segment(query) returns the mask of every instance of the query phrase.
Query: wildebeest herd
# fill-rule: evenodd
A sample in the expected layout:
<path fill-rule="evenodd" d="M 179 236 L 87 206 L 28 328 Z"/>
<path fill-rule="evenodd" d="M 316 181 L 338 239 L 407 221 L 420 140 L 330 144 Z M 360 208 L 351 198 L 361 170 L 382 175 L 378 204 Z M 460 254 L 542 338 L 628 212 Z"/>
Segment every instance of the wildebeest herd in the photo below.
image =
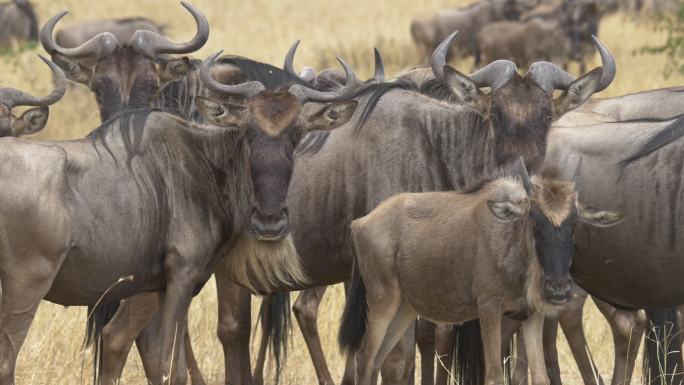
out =
<path fill-rule="evenodd" d="M 683 220 L 684 88 L 659 89 L 607 99 L 591 98 L 612 84 L 619 66 L 608 48 L 595 36 L 603 2 L 569 1 L 551 5 L 512 0 L 488 0 L 411 25 L 415 41 L 430 52 L 430 65 L 387 80 L 380 51 L 375 51 L 375 75 L 366 81 L 357 78 L 352 67 L 340 58 L 341 69 L 295 71 L 296 41 L 285 56 L 283 69 L 242 57 L 217 53 L 204 60 L 187 57 L 209 41 L 209 20 L 195 6 L 182 2 L 195 21 L 196 34 L 187 42 L 173 42 L 155 22 L 137 17 L 54 31 L 66 12 L 55 15 L 39 29 L 29 2 L 17 0 L 0 8 L 0 21 L 7 12 L 23 12 L 31 22 L 11 26 L 12 38 L 0 23 L 0 41 L 37 38 L 52 60 L 41 57 L 53 72 L 54 91 L 40 98 L 12 88 L 0 88 L 0 202 L 0 384 L 14 384 L 15 361 L 41 300 L 89 308 L 86 338 L 95 348 L 95 384 L 118 384 L 131 346 L 136 343 L 150 384 L 204 384 L 187 329 L 188 306 L 213 273 L 216 279 L 219 311 L 218 336 L 224 348 L 226 384 L 261 384 L 269 343 L 279 369 L 289 316 L 289 292 L 303 290 L 293 309 L 310 350 L 319 384 L 333 384 L 317 334 L 316 313 L 327 286 L 345 281 L 348 293 L 338 341 L 348 357 L 343 384 L 389 384 L 413 384 L 416 345 L 421 354 L 422 384 L 528 383 L 528 365 L 534 385 L 561 384 L 556 345 L 557 326 L 562 327 L 586 385 L 604 384 L 586 347 L 582 323 L 582 306 L 590 294 L 611 326 L 616 349 L 612 385 L 630 383 L 641 338 L 646 330 L 645 381 L 681 382 L 677 305 L 684 302 Z M 42 131 L 49 118 L 49 105 L 58 103 L 67 90 L 67 80 L 87 86 L 96 98 L 102 122 L 85 139 L 68 141 L 25 140 L 17 137 Z M 262 295 L 262 337 L 254 373 L 250 361 L 250 294 Z M 603 64 L 577 77 L 564 70 L 567 58 L 580 61 L 597 51 Z M 467 76 L 447 63 L 465 52 L 476 56 L 476 70 Z M 557 36 L 554 47 L 534 47 L 535 33 Z M 17 118 L 11 110 L 21 106 L 33 106 Z M 668 344 L 662 342 L 667 329 L 674 331 Z M 435 365 L 435 351 L 445 366 Z"/>

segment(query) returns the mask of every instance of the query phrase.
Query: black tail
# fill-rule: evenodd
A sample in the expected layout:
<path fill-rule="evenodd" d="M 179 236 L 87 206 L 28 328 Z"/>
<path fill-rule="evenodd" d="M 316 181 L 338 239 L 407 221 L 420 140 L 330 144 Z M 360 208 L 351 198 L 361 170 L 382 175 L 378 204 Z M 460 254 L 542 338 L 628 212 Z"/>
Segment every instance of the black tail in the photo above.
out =
<path fill-rule="evenodd" d="M 338 336 L 338 341 L 340 348 L 343 353 L 350 354 L 356 353 L 360 348 L 366 333 L 367 325 L 368 309 L 365 286 L 359 272 L 356 262 L 355 262 L 352 274 L 351 283 L 346 301 Z"/>
<path fill-rule="evenodd" d="M 456 341 L 454 347 L 452 368 L 454 377 L 457 379 L 459 384 L 480 385 L 484 384 L 484 356 L 480 325 L 478 320 L 473 320 L 456 327 Z"/>
<path fill-rule="evenodd" d="M 93 375 L 93 384 L 98 385 L 98 377 L 102 369 L 103 362 L 102 337 L 102 331 L 104 327 L 114 316 L 120 305 L 119 301 L 113 302 L 102 302 L 93 310 L 93 306 L 88 306 L 88 314 L 86 334 L 84 340 L 84 347 L 88 347 L 94 344 Z"/>
<path fill-rule="evenodd" d="M 644 350 L 643 375 L 644 381 L 648 384 L 668 384 L 681 385 L 683 369 L 682 365 L 681 340 L 677 316 L 677 312 L 675 307 L 668 307 L 670 308 L 647 309 L 646 313 L 649 321 Z"/>
<path fill-rule="evenodd" d="M 259 319 L 263 328 L 263 333 L 262 338 L 266 338 L 269 343 L 275 365 L 275 384 L 279 384 L 281 370 L 287 358 L 288 340 L 291 334 L 290 297 L 289 292 L 272 294 L 262 301 L 259 314 Z"/>

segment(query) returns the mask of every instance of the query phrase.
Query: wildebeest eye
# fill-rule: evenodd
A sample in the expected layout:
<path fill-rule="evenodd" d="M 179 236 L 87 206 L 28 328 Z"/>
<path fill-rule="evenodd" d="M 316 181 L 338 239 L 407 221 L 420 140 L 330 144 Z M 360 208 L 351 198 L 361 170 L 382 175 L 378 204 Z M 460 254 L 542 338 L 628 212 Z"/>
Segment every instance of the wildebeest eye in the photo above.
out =
<path fill-rule="evenodd" d="M 545 115 L 545 119 L 544 117 L 546 123 L 549 124 L 552 122 L 552 117 L 551 115 L 547 115 L 546 117 Z"/>
<path fill-rule="evenodd" d="M 491 122 L 495 122 L 499 119 L 498 118 L 496 113 L 490 113 L 489 115 L 489 119 Z"/>

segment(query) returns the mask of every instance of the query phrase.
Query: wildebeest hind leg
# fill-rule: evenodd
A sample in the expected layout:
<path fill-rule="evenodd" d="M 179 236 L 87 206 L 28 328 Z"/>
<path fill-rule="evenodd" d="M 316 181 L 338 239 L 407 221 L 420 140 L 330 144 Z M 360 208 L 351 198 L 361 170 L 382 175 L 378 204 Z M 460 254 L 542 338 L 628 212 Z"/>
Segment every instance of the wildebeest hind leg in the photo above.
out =
<path fill-rule="evenodd" d="M 610 325 L 613 336 L 615 353 L 613 376 L 611 381 L 611 385 L 629 385 L 633 373 L 637 355 L 647 322 L 645 313 L 642 311 L 623 311 L 593 297 L 592 298 L 598 309 L 605 317 Z"/>
<path fill-rule="evenodd" d="M 587 347 L 587 341 L 584 333 L 582 319 L 584 303 L 586 302 L 586 293 L 582 292 L 577 297 L 572 299 L 564 308 L 559 315 L 558 320 L 567 340 L 583 379 L 585 385 L 603 385 L 603 381 Z"/>
<path fill-rule="evenodd" d="M 20 263 L 13 265 L 23 274 L 6 274 L 6 268 L 2 272 L 2 307 L 0 311 L 0 385 L 14 385 L 14 374 L 17 356 L 25 339 L 41 300 L 47 293 L 53 281 L 57 269 L 51 261 L 30 259 L 33 264 L 31 268 Z"/>
<path fill-rule="evenodd" d="M 102 330 L 102 368 L 99 378 L 99 385 L 105 385 L 116 384 L 120 378 L 129 352 L 134 342 L 143 329 L 157 313 L 159 308 L 159 293 L 142 293 L 122 301 L 114 316 Z M 150 378 L 150 368 L 156 368 L 159 364 L 159 356 L 158 352 L 151 357 L 150 349 L 145 350 L 138 345 L 139 350 L 146 374 Z"/>
<path fill-rule="evenodd" d="M 436 325 L 433 323 L 424 319 L 418 319 L 416 326 L 416 344 L 419 350 L 421 358 L 421 385 L 433 385 L 434 381 L 435 332 Z"/>
<path fill-rule="evenodd" d="M 373 385 L 377 384 L 380 366 L 376 365 L 378 354 L 388 334 L 388 330 L 394 319 L 401 304 L 398 288 L 389 288 L 378 290 L 378 296 L 373 296 L 373 290 L 369 287 L 367 293 L 368 313 L 366 333 L 360 348 L 355 357 L 356 375 L 356 385 Z"/>
<path fill-rule="evenodd" d="M 169 264 L 174 265 L 175 269 L 167 273 L 167 286 L 163 298 L 161 310 L 161 352 L 160 369 L 162 385 L 182 385 L 186 383 L 185 373 L 177 369 L 179 364 L 184 357 L 184 338 L 187 325 L 187 314 L 192 297 L 193 290 L 197 284 L 196 279 L 201 275 L 190 266 L 180 266 L 175 261 L 179 262 L 193 259 L 177 255 L 172 255 L 166 258 L 174 261 Z"/>
<path fill-rule="evenodd" d="M 450 324 L 443 324 L 441 325 L 437 325 L 435 331 L 435 346 L 438 363 L 436 372 L 435 385 L 445 385 L 449 384 L 452 376 L 451 371 L 451 366 L 453 359 L 454 346 L 456 342 L 456 328 Z"/>
<path fill-rule="evenodd" d="M 409 323 L 404 333 L 400 335 L 399 339 L 381 364 L 381 371 L 382 385 L 405 385 L 412 384 L 414 379 L 415 355 L 415 312 L 409 314 Z M 386 339 L 390 338 L 390 334 L 393 329 L 397 319 L 395 315 L 395 321 L 393 321 Z M 384 353 L 382 347 L 380 353 Z"/>
<path fill-rule="evenodd" d="M 293 310 L 313 363 L 316 373 L 319 385 L 333 385 L 334 383 L 328 367 L 322 347 L 318 331 L 317 321 L 318 309 L 328 286 L 321 286 L 301 291 L 293 307 Z M 342 380 L 342 384 L 346 383 L 347 378 Z"/>

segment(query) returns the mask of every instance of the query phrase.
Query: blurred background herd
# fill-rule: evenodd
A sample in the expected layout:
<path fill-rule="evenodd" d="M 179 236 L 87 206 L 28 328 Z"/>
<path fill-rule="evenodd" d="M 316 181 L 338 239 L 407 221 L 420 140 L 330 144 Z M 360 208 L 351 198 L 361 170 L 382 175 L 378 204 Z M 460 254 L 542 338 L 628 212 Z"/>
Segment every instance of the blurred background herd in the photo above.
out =
<path fill-rule="evenodd" d="M 596 33 L 617 58 L 618 72 L 615 82 L 597 97 L 609 97 L 642 90 L 684 84 L 684 0 L 395 0 L 296 0 L 192 0 L 208 18 L 211 26 L 210 40 L 197 56 L 203 58 L 218 50 L 281 66 L 284 55 L 294 40 L 302 39 L 295 67 L 311 66 L 319 70 L 336 66 L 336 54 L 348 61 L 361 77 L 370 77 L 373 69 L 372 47 L 379 48 L 385 60 L 388 75 L 425 65 L 434 47 L 455 29 L 460 31 L 449 59 L 459 69 L 467 73 L 479 64 L 498 59 L 511 59 L 521 68 L 533 60 L 544 59 L 564 66 L 575 75 L 600 63 L 588 36 Z M 61 45 L 76 44 L 104 28 L 113 29 L 156 29 L 177 40 L 189 39 L 196 31 L 193 21 L 175 0 L 121 0 L 115 1 L 55 0 L 14 0 L 0 5 L 0 87 L 12 86 L 36 94 L 50 90 L 51 77 L 35 55 L 43 50 L 35 40 L 38 28 L 49 18 L 63 10 L 70 12 L 61 25 L 64 30 L 56 36 Z M 86 315 L 85 308 L 67 308 L 45 303 L 41 308 L 19 357 L 17 376 L 19 384 L 73 384 L 90 383 L 91 355 L 81 349 Z M 193 302 L 190 315 L 190 332 L 201 369 L 208 383 L 215 384 L 223 380 L 223 359 L 216 333 L 216 296 L 213 282 L 209 282 L 203 291 Z M 36 136 L 45 139 L 71 139 L 83 137 L 99 124 L 98 110 L 92 92 L 74 84 L 61 102 L 52 107 L 48 126 Z M 336 347 L 336 334 L 343 303 L 342 288 L 336 288 L 335 294 L 326 296 L 319 317 L 321 336 L 334 378 L 340 378 L 344 362 Z M 585 322 L 589 343 L 602 373 L 610 373 L 613 359 L 611 335 L 605 321 L 588 301 Z M 283 378 L 283 384 L 313 383 L 315 375 L 300 333 L 295 327 Z M 559 351 L 565 383 L 580 384 L 581 379 L 561 334 Z M 121 383 L 145 384 L 144 372 L 134 350 Z"/>

